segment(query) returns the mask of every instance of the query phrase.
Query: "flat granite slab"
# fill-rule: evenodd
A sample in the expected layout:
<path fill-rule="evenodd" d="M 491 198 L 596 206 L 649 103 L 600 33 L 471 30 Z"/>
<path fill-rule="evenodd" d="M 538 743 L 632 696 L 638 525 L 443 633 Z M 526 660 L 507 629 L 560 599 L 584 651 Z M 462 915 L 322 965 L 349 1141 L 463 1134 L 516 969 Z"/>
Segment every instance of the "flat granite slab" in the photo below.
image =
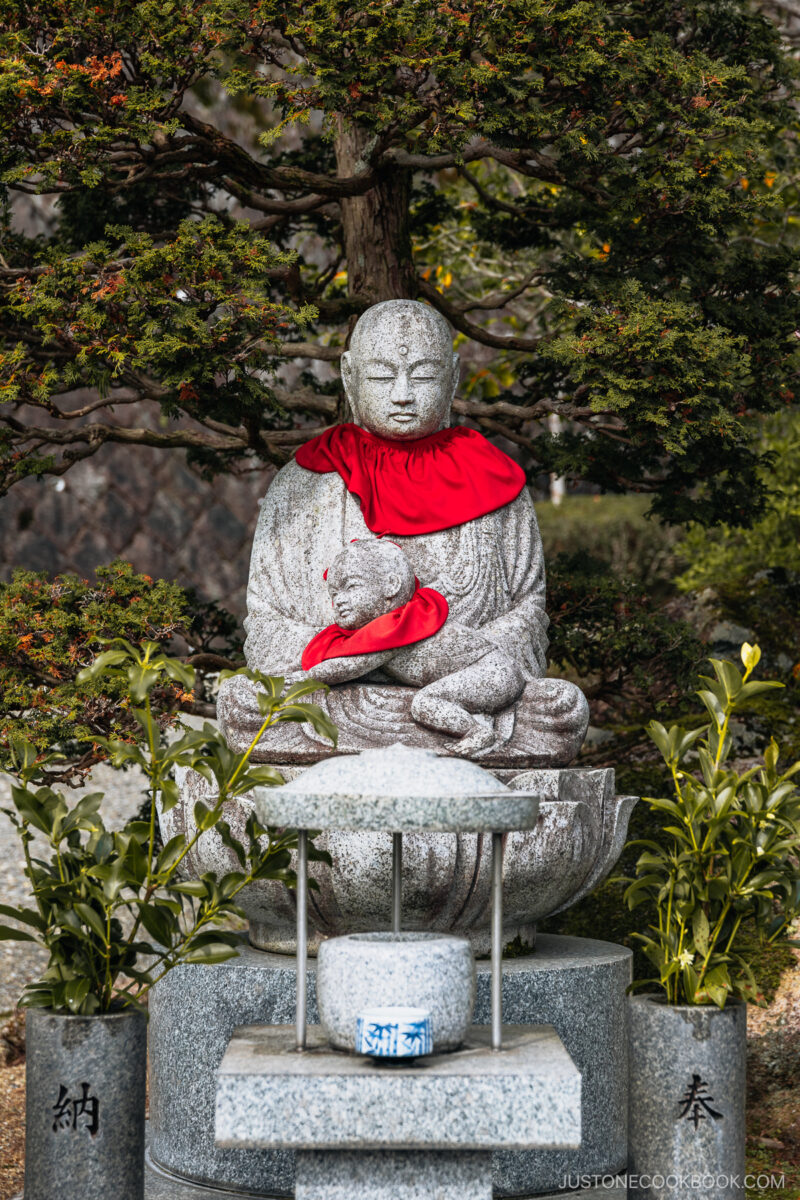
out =
<path fill-rule="evenodd" d="M 499 833 L 531 829 L 536 825 L 539 809 L 539 795 L 510 791 L 503 794 L 446 797 L 366 793 L 357 796 L 344 794 L 310 794 L 290 793 L 288 789 L 260 788 L 254 790 L 256 812 L 263 825 L 299 829 L 329 829 L 377 832 L 410 832 Z"/>
<path fill-rule="evenodd" d="M 581 1135 L 581 1076 L 551 1025 L 504 1027 L 502 1051 L 492 1051 L 489 1026 L 471 1026 L 464 1046 L 457 1051 L 391 1064 L 331 1049 L 319 1025 L 309 1027 L 307 1051 L 296 1051 L 294 1026 L 251 1025 L 236 1029 L 217 1073 L 215 1142 L 218 1147 L 253 1149 L 423 1150 L 566 1149 L 579 1147 Z"/>
<path fill-rule="evenodd" d="M 296 1158 L 295 1200 L 493 1200 L 491 1151 L 329 1151 L 298 1151 Z"/>
<path fill-rule="evenodd" d="M 478 764 L 465 759 L 439 756 L 433 752 L 398 744 L 388 747 L 366 750 L 357 755 L 338 755 L 316 764 L 283 786 L 255 788 L 253 794 L 256 811 L 262 824 L 292 828 L 403 832 L 496 833 L 532 829 L 537 823 L 540 791 L 511 790 Z"/>

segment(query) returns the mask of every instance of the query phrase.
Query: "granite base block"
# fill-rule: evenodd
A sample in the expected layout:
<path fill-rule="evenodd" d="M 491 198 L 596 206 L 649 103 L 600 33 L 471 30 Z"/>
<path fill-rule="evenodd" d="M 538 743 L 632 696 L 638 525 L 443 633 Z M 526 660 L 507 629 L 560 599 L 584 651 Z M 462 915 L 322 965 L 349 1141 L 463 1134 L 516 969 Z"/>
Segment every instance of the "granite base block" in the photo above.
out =
<path fill-rule="evenodd" d="M 492 1200 L 492 1166 L 490 1153 L 424 1152 L 374 1151 L 370 1152 L 320 1151 L 302 1151 L 297 1153 L 295 1200 L 433 1200 Z"/>
<path fill-rule="evenodd" d="M 187 1182 L 158 1168 L 148 1159 L 145 1171 L 145 1200 L 255 1200 L 252 1191 L 239 1191 L 221 1190 Z M 600 1185 L 577 1191 L 550 1193 L 518 1198 L 518 1200 L 627 1200 L 627 1191 L 623 1184 L 613 1185 Z M 20 1193 L 11 1200 L 24 1200 Z M 263 1193 L 257 1200 L 265 1200 Z M 282 1200 L 276 1196 L 271 1200 Z"/>
<path fill-rule="evenodd" d="M 288 1024 L 295 1019 L 295 975 L 293 959 L 244 947 L 236 958 L 215 966 L 189 965 L 174 969 L 155 990 L 151 1002 L 150 1035 L 151 1155 L 156 1164 L 175 1174 L 217 1188 L 259 1196 L 291 1196 L 294 1183 L 294 1154 L 290 1151 L 219 1149 L 214 1144 L 216 1074 L 235 1027 L 255 1023 Z M 627 1106 L 628 1069 L 625 990 L 631 978 L 631 952 L 619 946 L 597 940 L 540 935 L 535 954 L 505 962 L 503 984 L 504 1019 L 509 1024 L 552 1024 L 582 1077 L 582 1142 L 580 1150 L 501 1151 L 493 1156 L 495 1195 L 519 1197 L 559 1192 L 568 1176 L 603 1176 L 623 1170 L 627 1159 Z M 490 1021 L 490 970 L 488 962 L 479 962 L 475 1023 L 484 1025 Z M 320 1020 L 315 1000 L 314 963 L 309 962 L 308 1013 L 310 1023 Z"/>
<path fill-rule="evenodd" d="M 148 1153 L 145 1162 L 145 1183 L 144 1200 L 253 1200 L 253 1192 L 231 1191 L 227 1189 L 222 1190 L 187 1181 L 161 1169 L 153 1163 Z"/>
<path fill-rule="evenodd" d="M 502 1050 L 493 1050 L 489 1026 L 471 1026 L 465 1044 L 458 1050 L 389 1063 L 333 1049 L 320 1025 L 308 1027 L 305 1052 L 297 1054 L 294 1027 L 258 1025 L 236 1029 L 218 1073 L 215 1136 L 217 1146 L 365 1152 L 393 1150 L 435 1152 L 554 1147 L 578 1148 L 580 1144 L 581 1078 L 552 1026 L 505 1026 Z"/>

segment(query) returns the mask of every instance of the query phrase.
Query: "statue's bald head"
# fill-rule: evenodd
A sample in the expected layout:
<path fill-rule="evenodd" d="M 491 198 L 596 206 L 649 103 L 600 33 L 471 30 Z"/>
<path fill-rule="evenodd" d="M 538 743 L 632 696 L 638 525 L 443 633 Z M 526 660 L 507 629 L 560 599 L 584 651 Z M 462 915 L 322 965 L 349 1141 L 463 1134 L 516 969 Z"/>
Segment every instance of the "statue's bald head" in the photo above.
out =
<path fill-rule="evenodd" d="M 438 311 L 429 306 L 416 301 L 401 299 L 382 302 L 372 306 L 364 312 L 355 325 L 350 341 L 350 357 L 360 356 L 371 351 L 375 345 L 384 346 L 389 341 L 401 345 L 416 340 L 422 340 L 431 345 L 436 345 L 442 353 L 452 353 L 452 335 L 448 324 Z"/>
<path fill-rule="evenodd" d="M 372 306 L 359 319 L 352 334 L 349 351 L 342 356 L 342 375 L 345 388 L 356 422 L 367 429 L 389 439 L 408 440 L 423 437 L 449 424 L 450 408 L 459 376 L 459 358 L 453 353 L 451 331 L 446 321 L 435 309 L 412 300 L 392 300 Z"/>

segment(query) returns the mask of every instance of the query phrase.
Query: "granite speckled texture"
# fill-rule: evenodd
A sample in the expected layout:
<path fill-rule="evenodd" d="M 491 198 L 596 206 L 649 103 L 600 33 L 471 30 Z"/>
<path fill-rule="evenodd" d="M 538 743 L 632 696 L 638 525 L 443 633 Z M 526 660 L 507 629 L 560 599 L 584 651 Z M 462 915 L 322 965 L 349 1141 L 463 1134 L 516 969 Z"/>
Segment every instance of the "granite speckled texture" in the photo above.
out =
<path fill-rule="evenodd" d="M 135 1011 L 87 1017 L 62 1015 L 36 1008 L 27 1010 L 26 1065 L 26 1134 L 25 1199 L 33 1200 L 142 1200 L 144 1187 L 145 1091 L 147 1028 L 145 1016 Z"/>
<path fill-rule="evenodd" d="M 745 1093 L 747 1008 L 744 1003 L 728 1002 L 723 1010 L 710 1006 L 668 1006 L 655 997 L 644 995 L 629 998 L 631 1074 L 630 1099 L 630 1166 L 632 1175 L 663 1178 L 664 1186 L 647 1185 L 629 1189 L 633 1200 L 682 1200 L 689 1190 L 681 1178 L 686 1176 L 716 1180 L 704 1189 L 717 1200 L 743 1200 L 745 1165 Z"/>
<path fill-rule="evenodd" d="M 255 788 L 255 809 L 263 825 L 296 828 L 403 832 L 407 831 L 500 832 L 534 828 L 538 813 L 538 795 L 509 789 L 481 766 L 467 761 L 441 757 L 428 750 L 414 749 L 398 743 L 386 748 L 366 750 L 357 756 L 333 757 L 316 764 L 284 786 Z"/>
<path fill-rule="evenodd" d="M 238 957 L 216 965 L 199 964 L 178 966 L 152 990 L 150 1002 L 150 1095 L 149 1154 L 157 1165 L 195 1182 L 270 1195 L 290 1196 L 294 1177 L 293 1155 L 284 1151 L 252 1151 L 217 1149 L 214 1145 L 215 1075 L 235 1026 L 255 1022 L 285 1023 L 294 1020 L 296 975 L 292 958 L 258 952 L 243 944 Z M 309 1021 L 317 1021 L 313 964 L 310 964 L 307 993 Z"/>
<path fill-rule="evenodd" d="M 547 1021 L 555 1027 L 582 1076 L 583 1111 L 582 1142 L 579 1151 L 498 1152 L 495 1156 L 495 1189 L 500 1196 L 558 1189 L 566 1176 L 602 1175 L 624 1169 L 627 1159 L 628 1107 L 628 1058 L 626 989 L 632 978 L 632 952 L 620 946 L 592 939 L 539 935 L 535 955 L 503 963 L 503 1013 L 505 1022 Z M 490 1019 L 489 964 L 478 963 L 478 993 L 474 1020 Z"/>
<path fill-rule="evenodd" d="M 434 1046 L 437 1051 L 453 1049 L 461 1043 L 472 1020 L 476 988 L 474 959 L 467 939 L 421 932 L 387 933 L 354 934 L 327 940 L 320 945 L 317 960 L 316 983 L 320 1022 L 331 1044 L 341 1050 L 354 1050 L 356 1019 L 363 1010 L 388 1006 L 412 1007 L 427 1010 L 431 1014 Z"/>
<path fill-rule="evenodd" d="M 237 958 L 215 966 L 191 965 L 176 968 L 155 990 L 151 1003 L 150 1040 L 151 1088 L 151 1153 L 158 1164 L 190 1179 L 264 1195 L 290 1195 L 293 1182 L 293 1157 L 290 1152 L 217 1149 L 214 1144 L 215 1075 L 235 1026 L 256 1022 L 286 1023 L 294 1020 L 295 975 L 292 959 L 256 951 L 244 945 Z M 594 940 L 540 935 L 535 955 L 503 963 L 504 1020 L 515 1024 L 552 1023 L 582 1076 L 582 1145 L 579 1151 L 507 1151 L 494 1156 L 495 1194 L 520 1196 L 558 1191 L 567 1175 L 603 1174 L 623 1169 L 627 1158 L 628 1069 L 625 989 L 631 978 L 631 952 L 619 946 Z M 489 963 L 479 961 L 475 1021 L 483 1025 L 490 1020 Z M 308 981 L 308 1021 L 318 1022 L 312 961 Z"/>
<path fill-rule="evenodd" d="M 504 930 L 507 943 L 517 937 L 532 946 L 536 921 L 571 904 L 598 885 L 618 860 L 635 798 L 615 795 L 613 769 L 576 769 L 529 771 L 505 779 L 512 791 L 503 793 L 501 781 L 465 760 L 434 758 L 431 765 L 432 785 L 447 771 L 451 792 L 475 790 L 475 780 L 484 780 L 484 794 L 511 797 L 516 789 L 543 796 L 534 828 L 504 836 Z M 480 834 L 412 832 L 403 838 L 403 927 L 468 935 L 476 954 L 488 954 L 490 942 L 491 839 Z M 313 954 L 321 937 L 390 927 L 392 833 L 332 829 L 317 835 L 316 844 L 331 854 L 333 866 L 312 862 L 310 870 L 319 887 L 312 892 L 309 910 L 309 936 Z M 262 880 L 244 890 L 239 899 L 250 921 L 250 942 L 262 949 L 286 953 L 293 952 L 296 922 L 294 893 L 275 881 Z M 182 831 L 191 839 L 196 830 L 194 808 L 197 801 L 211 802 L 210 786 L 195 772 L 179 773 L 180 802 L 160 820 L 165 841 Z M 187 858 L 187 872 L 198 875 L 209 869 L 221 873 L 238 869 L 238 861 L 214 829 L 202 834 Z M 251 795 L 226 804 L 225 815 L 235 836 L 241 838 L 254 802 Z M 324 772 L 343 772 L 350 782 L 353 759 L 334 759 L 324 763 Z M 292 781 L 298 787 L 310 771 Z M 412 786 L 398 779 L 396 788 Z M 298 769 L 281 767 L 288 774 Z"/>
<path fill-rule="evenodd" d="M 409 1152 L 377 1151 L 365 1153 L 338 1151 L 298 1152 L 295 1200 L 432 1200 L 492 1200 L 491 1154 L 487 1153 Z"/>
<path fill-rule="evenodd" d="M 151 1162 L 147 1161 L 145 1171 L 145 1200 L 253 1200 L 254 1192 L 226 1189 L 222 1190 L 192 1184 L 154 1166 Z M 627 1191 L 624 1185 L 599 1185 L 578 1191 L 537 1193 L 516 1200 L 627 1200 Z M 457 1157 L 462 1158 L 469 1154 L 478 1155 L 482 1152 L 465 1152 Z M 10 1200 L 23 1200 L 22 1193 L 14 1196 Z M 455 1200 L 463 1200 L 460 1194 Z M 326 1152 L 345 1154 L 349 1152 Z M 275 1200 L 284 1200 L 281 1196 Z"/>
<path fill-rule="evenodd" d="M 579 1074 L 551 1026 L 505 1027 L 501 1052 L 491 1049 L 491 1030 L 486 1026 L 473 1026 L 461 1050 L 391 1064 L 331 1049 L 320 1026 L 309 1026 L 305 1053 L 297 1053 L 294 1026 L 245 1026 L 236 1030 L 217 1073 L 215 1141 L 221 1147 L 370 1150 L 387 1149 L 410 1150 L 578 1147 L 581 1129 L 581 1083 Z"/>
<path fill-rule="evenodd" d="M 145 1163 L 145 1185 L 144 1200 L 252 1200 L 253 1193 L 212 1188 L 194 1184 L 162 1170 L 154 1164 L 148 1153 Z M 12 1200 L 24 1200 L 22 1196 Z"/>

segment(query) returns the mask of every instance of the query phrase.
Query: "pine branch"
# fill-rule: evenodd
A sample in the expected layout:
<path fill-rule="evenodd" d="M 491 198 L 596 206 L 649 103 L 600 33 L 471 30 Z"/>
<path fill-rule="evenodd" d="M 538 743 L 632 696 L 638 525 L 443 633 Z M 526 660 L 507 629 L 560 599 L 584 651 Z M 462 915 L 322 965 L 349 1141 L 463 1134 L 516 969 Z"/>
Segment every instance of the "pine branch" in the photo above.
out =
<path fill-rule="evenodd" d="M 453 304 L 445 298 L 441 292 L 419 276 L 418 281 L 419 291 L 446 317 L 455 328 L 477 342 L 498 349 L 534 352 L 544 338 L 521 338 L 514 335 L 495 335 L 470 321 L 464 315 L 464 308 Z"/>

